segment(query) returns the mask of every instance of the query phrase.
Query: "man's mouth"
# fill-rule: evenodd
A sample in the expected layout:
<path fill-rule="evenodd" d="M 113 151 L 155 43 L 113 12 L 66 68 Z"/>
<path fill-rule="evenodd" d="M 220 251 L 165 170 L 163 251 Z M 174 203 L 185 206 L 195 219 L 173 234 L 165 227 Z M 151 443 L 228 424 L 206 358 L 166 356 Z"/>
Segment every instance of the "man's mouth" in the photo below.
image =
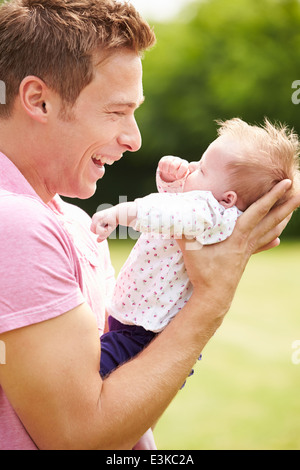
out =
<path fill-rule="evenodd" d="M 96 154 L 93 154 L 92 159 L 95 165 L 101 168 L 102 167 L 106 164 L 111 165 L 115 162 L 115 159 L 111 157 L 104 156 Z"/>

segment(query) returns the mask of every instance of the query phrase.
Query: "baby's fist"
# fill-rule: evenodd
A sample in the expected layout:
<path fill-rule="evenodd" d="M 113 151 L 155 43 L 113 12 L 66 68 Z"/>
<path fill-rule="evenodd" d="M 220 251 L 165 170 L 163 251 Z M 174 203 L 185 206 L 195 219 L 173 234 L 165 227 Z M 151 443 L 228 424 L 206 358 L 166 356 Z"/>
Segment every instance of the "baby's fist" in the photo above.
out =
<path fill-rule="evenodd" d="M 94 233 L 98 235 L 97 241 L 100 242 L 104 241 L 115 229 L 118 225 L 118 219 L 116 209 L 117 208 L 113 207 L 108 209 L 101 211 L 95 214 L 92 219 L 91 230 Z"/>
<path fill-rule="evenodd" d="M 189 163 L 185 160 L 175 156 L 163 156 L 159 162 L 158 167 L 160 174 L 161 179 L 167 182 L 173 182 L 179 180 L 185 176 L 188 170 Z"/>

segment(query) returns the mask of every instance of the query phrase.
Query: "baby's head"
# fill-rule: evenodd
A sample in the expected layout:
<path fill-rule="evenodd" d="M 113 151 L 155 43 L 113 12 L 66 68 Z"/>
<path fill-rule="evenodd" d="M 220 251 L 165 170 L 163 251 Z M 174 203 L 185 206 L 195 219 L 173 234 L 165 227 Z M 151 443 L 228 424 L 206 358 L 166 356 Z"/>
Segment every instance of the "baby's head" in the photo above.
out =
<path fill-rule="evenodd" d="M 250 205 L 269 191 L 281 180 L 290 179 L 293 183 L 291 189 L 275 205 L 283 204 L 293 193 L 300 191 L 300 182 L 299 161 L 300 145 L 297 135 L 283 126 L 274 126 L 266 119 L 263 127 L 249 125 L 240 119 L 236 118 L 223 122 L 219 122 L 218 137 L 208 148 L 199 162 L 190 164 L 190 174 L 187 179 L 184 191 L 196 189 L 205 190 L 210 190 L 218 201 L 225 207 L 237 206 L 240 210 L 244 210 Z M 198 184 L 198 188 L 194 187 Z"/>

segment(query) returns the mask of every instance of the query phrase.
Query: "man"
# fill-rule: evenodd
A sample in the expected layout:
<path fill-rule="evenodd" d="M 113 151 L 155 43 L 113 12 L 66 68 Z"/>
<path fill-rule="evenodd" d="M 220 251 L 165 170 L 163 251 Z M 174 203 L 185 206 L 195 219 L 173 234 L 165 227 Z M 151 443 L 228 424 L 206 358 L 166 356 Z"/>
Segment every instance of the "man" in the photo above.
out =
<path fill-rule="evenodd" d="M 136 151 L 142 144 L 133 113 L 143 103 L 141 52 L 154 44 L 154 34 L 130 5 L 107 0 L 16 0 L 0 8 L 0 74 L 7 87 L 6 105 L 0 108 L 0 247 L 1 253 L 0 318 L 0 340 L 5 346 L 6 364 L 0 365 L 0 449 L 131 449 L 160 416 L 176 394 L 207 342 L 221 324 L 250 255 L 256 251 L 276 245 L 289 215 L 300 203 L 299 196 L 268 214 L 273 205 L 290 186 L 290 181 L 284 181 L 243 215 L 232 237 L 222 244 L 191 253 L 180 243 L 194 291 L 192 298 L 169 326 L 136 359 L 122 366 L 102 382 L 99 374 L 100 354 L 99 336 L 104 329 L 105 299 L 111 280 L 111 268 L 106 244 L 99 250 L 89 229 L 90 219 L 75 207 L 64 204 L 57 194 L 85 199 L 94 193 L 97 181 L 104 176 L 104 165 L 118 161 L 126 151 Z M 213 279 L 221 266 L 217 289 Z"/>

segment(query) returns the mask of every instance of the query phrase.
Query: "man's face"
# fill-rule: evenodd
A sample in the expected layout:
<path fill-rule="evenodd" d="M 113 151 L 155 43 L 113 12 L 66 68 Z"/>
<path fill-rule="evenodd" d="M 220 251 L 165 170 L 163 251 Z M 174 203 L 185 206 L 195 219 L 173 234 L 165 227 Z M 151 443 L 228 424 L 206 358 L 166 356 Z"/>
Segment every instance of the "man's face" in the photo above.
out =
<path fill-rule="evenodd" d="M 68 120 L 56 117 L 52 122 L 52 134 L 50 165 L 47 170 L 48 180 L 46 184 L 49 193 L 54 195 L 56 193 L 70 197 L 88 198 L 94 194 L 97 181 L 103 177 L 105 172 L 105 164 L 111 164 L 120 159 L 126 151 L 136 152 L 141 146 L 141 136 L 133 114 L 143 101 L 142 72 L 141 58 L 132 51 L 122 50 L 109 57 L 96 68 L 95 78 L 87 87 L 83 89 L 74 106 L 70 111 L 72 117 Z"/>

